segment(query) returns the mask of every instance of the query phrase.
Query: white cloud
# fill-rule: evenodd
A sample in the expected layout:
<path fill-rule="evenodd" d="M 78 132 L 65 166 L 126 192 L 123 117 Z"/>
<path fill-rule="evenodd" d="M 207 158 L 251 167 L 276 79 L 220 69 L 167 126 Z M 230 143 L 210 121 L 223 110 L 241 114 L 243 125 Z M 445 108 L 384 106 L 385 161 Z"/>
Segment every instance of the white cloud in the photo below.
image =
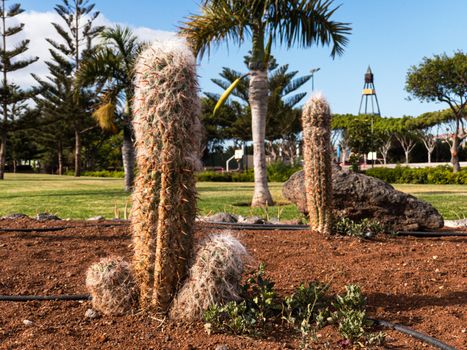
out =
<path fill-rule="evenodd" d="M 24 58 L 39 56 L 39 61 L 19 71 L 11 73 L 10 78 L 12 81 L 24 88 L 27 88 L 35 84 L 35 80 L 31 76 L 32 72 L 43 78 L 47 76 L 48 70 L 45 61 L 50 60 L 50 55 L 49 50 L 51 46 L 45 39 L 50 38 L 56 41 L 60 42 L 61 38 L 57 33 L 51 23 L 57 23 L 65 25 L 60 16 L 54 12 L 39 12 L 29 11 L 17 16 L 8 23 L 8 26 L 12 26 L 18 23 L 25 23 L 24 30 L 20 33 L 9 38 L 7 44 L 7 49 L 11 49 L 20 41 L 26 39 L 30 39 L 29 50 L 21 56 Z M 173 39 L 176 33 L 167 31 L 157 30 L 145 27 L 134 27 L 130 26 L 135 34 L 140 40 L 145 41 L 164 40 Z M 102 25 L 111 26 L 119 23 L 113 22 L 101 15 L 96 21 L 96 25 Z"/>

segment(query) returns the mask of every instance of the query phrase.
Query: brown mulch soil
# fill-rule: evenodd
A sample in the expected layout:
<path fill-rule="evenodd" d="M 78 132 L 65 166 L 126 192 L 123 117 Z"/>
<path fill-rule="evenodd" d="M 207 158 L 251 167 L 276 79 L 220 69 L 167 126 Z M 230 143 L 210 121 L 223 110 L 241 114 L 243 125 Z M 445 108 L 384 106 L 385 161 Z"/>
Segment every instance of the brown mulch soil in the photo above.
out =
<path fill-rule="evenodd" d="M 281 294 L 291 293 L 301 282 L 315 280 L 331 283 L 333 292 L 342 293 L 346 284 L 355 283 L 360 285 L 368 301 L 368 312 L 371 317 L 405 325 L 439 339 L 459 349 L 467 349 L 466 318 L 467 294 L 466 290 L 467 274 L 466 237 L 420 238 L 383 236 L 369 242 L 349 237 L 324 237 L 304 231 L 231 231 L 246 246 L 257 264 L 265 262 L 269 276 L 276 282 L 276 287 Z M 206 335 L 202 324 L 183 325 L 142 315 L 89 319 L 84 316 L 91 303 L 87 302 L 0 302 L 0 349 L 213 349 L 224 344 L 230 349 L 294 349 L 300 347 L 299 337 L 291 332 L 272 332 L 266 337 L 254 339 L 246 337 L 223 335 Z M 131 255 L 129 226 L 104 227 L 81 221 L 62 221 L 40 222 L 28 219 L 8 220 L 0 220 L 0 228 L 76 226 L 82 227 L 52 232 L 0 232 L 0 295 L 29 295 L 83 294 L 87 292 L 84 283 L 86 270 L 91 264 L 108 255 L 121 255 L 129 259 Z M 394 331 L 386 331 L 387 342 L 384 349 L 428 349 L 432 347 Z M 338 349 L 339 334 L 332 328 L 327 327 L 318 332 L 318 341 L 310 346 L 314 349 Z M 198 224 L 196 234 L 198 239 L 207 234 L 220 232 Z M 24 325 L 23 320 L 33 321 L 32 325 Z"/>

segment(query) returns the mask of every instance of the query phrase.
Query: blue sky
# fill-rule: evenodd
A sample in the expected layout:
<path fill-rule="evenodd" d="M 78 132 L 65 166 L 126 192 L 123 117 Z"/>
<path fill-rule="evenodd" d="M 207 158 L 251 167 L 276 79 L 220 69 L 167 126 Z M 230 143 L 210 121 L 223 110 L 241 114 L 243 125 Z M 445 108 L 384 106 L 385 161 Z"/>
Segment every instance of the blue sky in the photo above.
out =
<path fill-rule="evenodd" d="M 273 54 L 280 64 L 288 63 L 291 70 L 297 70 L 303 75 L 316 66 L 321 69 L 315 76 L 315 89 L 322 91 L 327 97 L 335 113 L 357 113 L 360 101 L 363 76 L 369 64 L 372 68 L 382 114 L 386 116 L 418 115 L 424 112 L 446 108 L 441 104 L 429 104 L 406 100 L 408 94 L 404 91 L 405 77 L 409 67 L 420 62 L 423 57 L 445 52 L 450 55 L 456 50 L 467 51 L 466 35 L 467 31 L 467 0 L 341 0 L 334 3 L 343 5 L 334 16 L 337 21 L 350 22 L 353 29 L 349 44 L 343 56 L 331 60 L 328 48 L 293 49 L 289 50 L 273 46 Z M 177 26 L 185 16 L 198 10 L 198 0 L 96 0 L 96 7 L 109 21 L 130 25 L 135 28 L 142 27 L 165 31 L 176 31 Z M 201 61 L 199 71 L 201 87 L 202 91 L 221 92 L 209 79 L 217 77 L 223 66 L 244 71 L 243 57 L 250 47 L 247 41 L 243 48 L 221 46 Z M 22 5 L 28 11 L 45 12 L 52 11 L 57 1 L 53 0 L 21 0 Z M 303 91 L 311 91 L 311 82 L 304 86 Z"/>

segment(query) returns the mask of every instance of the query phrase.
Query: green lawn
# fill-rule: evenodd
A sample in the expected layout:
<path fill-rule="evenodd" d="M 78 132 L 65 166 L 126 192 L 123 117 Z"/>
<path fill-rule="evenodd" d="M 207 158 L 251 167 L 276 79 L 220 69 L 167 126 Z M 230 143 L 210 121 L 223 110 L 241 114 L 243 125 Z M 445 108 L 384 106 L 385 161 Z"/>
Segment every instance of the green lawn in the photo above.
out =
<path fill-rule="evenodd" d="M 0 216 L 12 213 L 24 213 L 30 215 L 34 215 L 39 212 L 49 212 L 64 218 L 87 218 L 98 215 L 102 215 L 108 218 L 114 217 L 117 209 L 121 218 L 124 216 L 125 206 L 129 206 L 130 202 L 128 196 L 122 189 L 123 179 L 84 177 L 77 179 L 72 177 L 47 175 L 27 174 L 6 174 L 5 180 L 0 182 Z M 210 183 L 204 182 L 198 184 L 200 213 L 204 215 L 210 213 L 225 211 L 237 214 L 277 217 L 288 219 L 301 216 L 295 207 L 287 203 L 281 196 L 282 183 L 271 183 L 271 188 L 274 197 L 279 205 L 266 209 L 250 209 L 249 204 L 253 189 L 253 183 Z M 395 185 L 397 189 L 410 193 L 431 203 L 448 219 L 467 216 L 467 185 Z"/>

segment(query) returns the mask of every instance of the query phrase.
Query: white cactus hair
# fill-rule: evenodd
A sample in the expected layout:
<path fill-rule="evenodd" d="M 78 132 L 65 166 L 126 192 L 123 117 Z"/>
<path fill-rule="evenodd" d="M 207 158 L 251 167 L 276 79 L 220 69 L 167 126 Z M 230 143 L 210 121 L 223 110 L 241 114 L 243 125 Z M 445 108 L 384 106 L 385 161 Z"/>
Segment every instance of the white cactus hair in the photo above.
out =
<path fill-rule="evenodd" d="M 117 315 L 128 314 L 136 308 L 138 294 L 129 264 L 120 257 L 107 257 L 90 266 L 86 274 L 86 286 L 92 297 L 92 305 L 94 309 L 106 315 Z"/>
<path fill-rule="evenodd" d="M 177 320 L 194 321 L 202 318 L 203 313 L 210 306 L 216 304 L 220 304 L 240 299 L 240 283 L 245 264 L 250 258 L 245 247 L 234 237 L 229 233 L 208 236 L 199 246 L 192 265 L 190 269 L 188 278 L 175 299 L 170 312 L 170 317 Z"/>

